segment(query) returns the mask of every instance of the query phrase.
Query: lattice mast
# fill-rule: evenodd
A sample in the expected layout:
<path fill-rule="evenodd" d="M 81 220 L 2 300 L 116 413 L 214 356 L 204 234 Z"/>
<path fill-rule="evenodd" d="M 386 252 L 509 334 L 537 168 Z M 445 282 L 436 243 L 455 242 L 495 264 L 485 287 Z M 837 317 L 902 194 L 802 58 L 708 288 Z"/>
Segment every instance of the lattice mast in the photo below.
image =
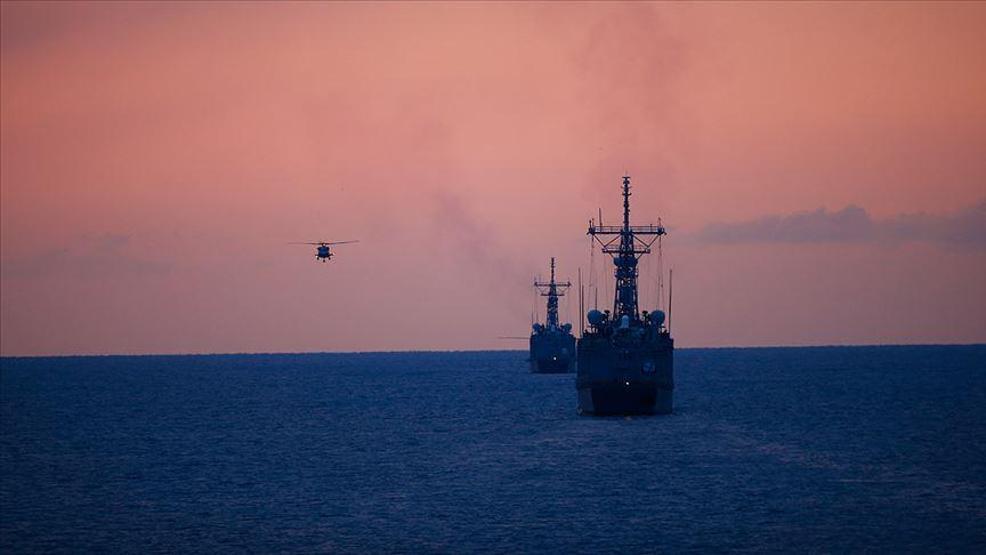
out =
<path fill-rule="evenodd" d="M 613 257 L 615 268 L 614 318 L 629 316 L 631 320 L 639 320 L 637 280 L 638 276 L 638 261 L 640 257 L 651 252 L 650 248 L 659 237 L 666 234 L 665 228 L 660 223 L 656 225 L 630 226 L 630 176 L 624 175 L 622 184 L 623 204 L 623 226 L 604 226 L 590 220 L 588 232 L 600 245 L 602 252 L 609 254 Z"/>
<path fill-rule="evenodd" d="M 571 282 L 556 282 L 555 277 L 555 258 L 552 256 L 550 267 L 550 282 L 535 281 L 534 286 L 540 295 L 547 298 L 546 326 L 550 329 L 555 328 L 559 326 L 558 306 L 558 298 L 565 295 L 565 290 L 572 286 Z"/>

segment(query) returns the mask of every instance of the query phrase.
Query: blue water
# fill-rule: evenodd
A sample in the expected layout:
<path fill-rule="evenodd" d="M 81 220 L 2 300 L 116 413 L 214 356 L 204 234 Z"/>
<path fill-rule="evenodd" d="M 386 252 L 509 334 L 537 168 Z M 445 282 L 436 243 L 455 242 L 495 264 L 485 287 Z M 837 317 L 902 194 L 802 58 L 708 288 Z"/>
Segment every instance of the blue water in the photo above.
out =
<path fill-rule="evenodd" d="M 572 375 L 529 375 L 524 352 L 386 354 L 0 359 L 0 551 L 235 552 L 579 552 L 783 551 L 986 552 L 986 346 L 681 350 L 676 353 L 677 411 L 672 417 L 606 418 L 576 417 Z"/>

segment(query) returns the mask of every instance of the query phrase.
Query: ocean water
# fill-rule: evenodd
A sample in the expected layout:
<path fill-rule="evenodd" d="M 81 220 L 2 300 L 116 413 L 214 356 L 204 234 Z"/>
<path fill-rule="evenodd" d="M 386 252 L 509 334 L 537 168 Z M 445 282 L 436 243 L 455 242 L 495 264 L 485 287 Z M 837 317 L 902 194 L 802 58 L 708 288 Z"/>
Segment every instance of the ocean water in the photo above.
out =
<path fill-rule="evenodd" d="M 14 552 L 496 552 L 634 553 L 731 551 L 886 552 L 986 552 L 986 346 L 678 350 L 676 354 L 676 414 L 667 417 L 597 418 L 576 416 L 573 375 L 530 375 L 523 352 L 111 357 L 0 359 L 0 552 Z"/>

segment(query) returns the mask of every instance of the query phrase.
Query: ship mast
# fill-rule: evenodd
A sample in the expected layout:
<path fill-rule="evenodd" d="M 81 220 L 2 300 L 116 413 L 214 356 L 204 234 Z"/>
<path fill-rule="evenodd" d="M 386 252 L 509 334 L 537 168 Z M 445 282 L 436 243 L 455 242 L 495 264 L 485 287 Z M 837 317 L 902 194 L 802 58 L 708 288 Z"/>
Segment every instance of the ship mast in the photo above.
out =
<path fill-rule="evenodd" d="M 535 281 L 534 284 L 541 296 L 547 297 L 546 327 L 553 330 L 559 326 L 558 307 L 558 297 L 565 295 L 565 290 L 573 284 L 569 282 L 560 283 L 555 281 L 555 258 L 552 256 L 550 267 L 550 282 L 545 282 Z"/>
<path fill-rule="evenodd" d="M 623 226 L 609 226 L 597 225 L 591 219 L 587 234 L 591 236 L 600 244 L 602 252 L 612 255 L 615 267 L 614 319 L 627 316 L 633 321 L 639 320 L 638 303 L 638 261 L 640 257 L 651 252 L 650 247 L 659 237 L 666 234 L 665 228 L 660 223 L 656 225 L 630 226 L 630 176 L 624 175 L 622 184 L 623 206 Z"/>

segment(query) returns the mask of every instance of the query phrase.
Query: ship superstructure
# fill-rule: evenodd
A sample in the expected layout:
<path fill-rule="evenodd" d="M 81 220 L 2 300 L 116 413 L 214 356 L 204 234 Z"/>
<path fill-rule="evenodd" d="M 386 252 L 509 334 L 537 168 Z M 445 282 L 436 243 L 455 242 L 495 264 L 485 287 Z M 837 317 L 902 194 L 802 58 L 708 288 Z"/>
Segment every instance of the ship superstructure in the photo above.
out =
<path fill-rule="evenodd" d="M 623 221 L 621 226 L 605 226 L 590 220 L 588 232 L 604 253 L 611 255 L 615 268 L 615 285 L 613 309 L 600 312 L 597 308 L 587 313 L 589 327 L 583 333 L 577 344 L 577 373 L 578 407 L 580 414 L 667 414 L 673 411 L 673 340 L 665 323 L 665 313 L 660 310 L 638 312 L 638 262 L 642 256 L 650 253 L 652 244 L 667 233 L 662 225 L 631 226 L 630 221 L 630 176 L 624 176 L 622 184 L 623 206 Z"/>
<path fill-rule="evenodd" d="M 572 332 L 572 324 L 560 324 L 558 309 L 559 299 L 572 284 L 568 282 L 557 282 L 555 276 L 555 260 L 552 256 L 550 266 L 550 281 L 544 282 L 537 280 L 533 284 L 540 296 L 547 298 L 547 304 L 545 324 L 534 323 L 530 340 L 530 357 L 531 371 L 535 373 L 564 373 L 573 371 L 576 348 L 576 342 Z"/>

